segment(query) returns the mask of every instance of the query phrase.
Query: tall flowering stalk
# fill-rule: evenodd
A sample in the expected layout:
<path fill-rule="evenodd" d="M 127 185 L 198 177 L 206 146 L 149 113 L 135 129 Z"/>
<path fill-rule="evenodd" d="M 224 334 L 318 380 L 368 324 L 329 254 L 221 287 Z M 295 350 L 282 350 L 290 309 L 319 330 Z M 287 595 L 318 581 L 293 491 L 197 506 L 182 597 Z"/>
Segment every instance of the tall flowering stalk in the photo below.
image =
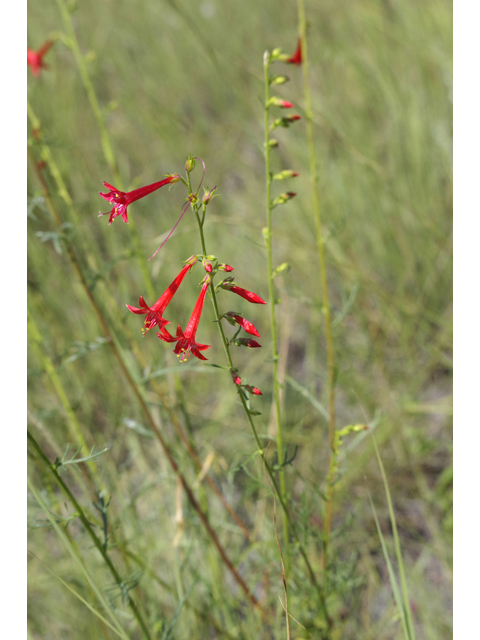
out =
<path fill-rule="evenodd" d="M 334 465 L 335 453 L 335 358 L 328 284 L 326 268 L 325 241 L 323 236 L 322 219 L 318 187 L 318 179 L 313 130 L 313 113 L 311 104 L 306 27 L 304 0 L 297 0 L 300 35 L 297 51 L 299 52 L 297 58 L 303 67 L 304 92 L 306 124 L 312 185 L 313 204 L 316 232 L 316 240 L 320 269 L 321 284 L 327 353 L 328 373 L 328 401 L 329 423 L 328 437 L 330 452 L 330 457 L 328 478 L 332 477 L 332 465 Z M 327 482 L 327 498 L 325 510 L 323 537 L 324 548 L 322 559 L 323 567 L 326 571 L 327 561 L 326 563 L 332 521 L 333 491 L 334 491 L 333 482 Z"/>
<path fill-rule="evenodd" d="M 232 347 L 261 348 L 260 344 L 254 339 L 239 337 L 239 332 L 243 329 L 246 333 L 260 337 L 257 328 L 238 311 L 220 312 L 217 295 L 222 290 L 235 294 L 252 304 L 267 304 L 260 296 L 239 286 L 231 275 L 214 285 L 214 280 L 218 273 L 233 271 L 233 267 L 219 260 L 216 256 L 207 253 L 204 232 L 206 208 L 215 195 L 215 188 L 210 190 L 206 189 L 202 199 L 198 194 L 205 172 L 205 163 L 199 158 L 189 158 L 186 163 L 187 179 L 179 178 L 188 189 L 187 205 L 183 209 L 175 229 L 190 206 L 197 220 L 202 248 L 202 253 L 190 257 L 185 263 L 189 266 L 201 261 L 206 273 L 198 299 L 184 332 L 178 324 L 176 338 L 165 329 L 167 322 L 162 314 L 171 297 L 176 291 L 184 274 L 183 270 L 172 284 L 175 291 L 167 292 L 150 308 L 141 297 L 139 309 L 128 305 L 129 310 L 139 315 L 146 315 L 144 330 L 151 327 L 155 321 L 161 330 L 156 334 L 162 342 L 176 343 L 174 351 L 184 362 L 190 353 L 201 360 L 206 359 L 201 352 L 211 347 L 197 343 L 196 338 L 207 292 L 209 292 L 212 301 L 216 323 L 218 327 L 227 361 L 229 373 L 238 395 L 258 447 L 257 451 L 261 458 L 270 479 L 274 491 L 283 509 L 287 529 L 292 533 L 300 553 L 305 562 L 310 580 L 318 592 L 320 606 L 327 623 L 327 639 L 331 624 L 326 605 L 325 593 L 317 579 L 278 483 L 273 469 L 266 457 L 266 450 L 262 445 L 253 420 L 257 412 L 252 410 L 250 404 L 252 397 L 262 395 L 261 389 L 253 385 L 243 383 L 232 357 Z M 201 510 L 189 487 L 171 456 L 168 446 L 152 421 L 150 423 L 161 443 L 174 470 L 178 475 L 191 503 L 197 512 L 229 569 L 251 602 L 256 606 L 260 605 L 232 564 L 219 542 L 205 515 Z M 195 167 L 195 160 L 200 160 L 203 166 L 203 176 L 196 191 L 192 190 L 190 174 Z M 227 338 L 222 321 L 239 328 L 231 338 Z"/>
<path fill-rule="evenodd" d="M 288 80 L 285 76 L 270 76 L 270 68 L 273 61 L 280 60 L 288 63 L 287 58 L 278 48 L 271 53 L 266 51 L 264 55 L 264 72 L 265 94 L 264 110 L 265 116 L 265 144 L 266 202 L 266 218 L 267 225 L 263 232 L 267 255 L 268 282 L 270 306 L 270 320 L 272 343 L 273 380 L 274 400 L 276 424 L 276 440 L 278 453 L 280 486 L 282 499 L 286 504 L 287 496 L 285 474 L 283 463 L 285 459 L 285 453 L 283 440 L 280 398 L 280 383 L 278 379 L 278 367 L 279 355 L 277 347 L 277 333 L 275 313 L 274 273 L 272 239 L 272 211 L 276 206 L 285 204 L 297 194 L 293 192 L 282 193 L 272 200 L 272 180 L 282 180 L 299 176 L 296 172 L 288 169 L 273 175 L 271 168 L 270 150 L 278 146 L 278 141 L 270 137 L 271 132 L 278 127 L 287 127 L 300 118 L 297 114 L 275 118 L 271 123 L 270 118 L 271 109 L 276 107 L 285 108 L 292 108 L 293 104 L 270 95 L 270 85 L 282 84 Z M 283 516 L 283 522 L 286 566 L 288 573 L 290 559 L 289 544 L 289 531 L 288 520 L 284 511 Z"/>

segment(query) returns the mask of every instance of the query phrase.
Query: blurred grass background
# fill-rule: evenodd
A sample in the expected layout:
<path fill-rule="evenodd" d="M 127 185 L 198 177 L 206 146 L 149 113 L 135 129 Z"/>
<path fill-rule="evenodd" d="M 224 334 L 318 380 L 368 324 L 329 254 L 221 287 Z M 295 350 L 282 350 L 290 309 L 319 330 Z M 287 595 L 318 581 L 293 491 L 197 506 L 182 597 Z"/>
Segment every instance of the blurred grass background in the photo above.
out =
<path fill-rule="evenodd" d="M 451 637 L 451 584 L 452 492 L 451 440 L 452 312 L 451 2 L 423 1 L 306 2 L 316 140 L 323 214 L 328 231 L 327 258 L 335 327 L 338 425 L 373 422 L 394 498 L 418 638 L 433 639 Z M 239 468 L 256 449 L 227 374 L 192 360 L 179 368 L 170 348 L 151 335 L 141 338 L 141 321 L 124 307 L 147 293 L 138 261 L 132 254 L 131 229 L 118 218 L 111 227 L 96 215 L 109 207 L 98 195 L 103 180 L 115 184 L 103 155 L 98 128 L 70 50 L 60 40 L 45 58 L 50 68 L 28 82 L 28 96 L 81 219 L 76 224 L 59 196 L 54 197 L 83 266 L 92 255 L 97 266 L 95 293 L 122 331 L 131 332 L 149 366 L 137 378 L 153 374 L 175 406 L 183 404 L 172 367 L 181 378 L 186 411 L 181 420 L 193 438 L 202 460 L 214 452 L 213 477 L 255 535 L 248 546 L 213 496 L 199 492 L 213 524 L 255 594 L 277 610 L 276 623 L 267 627 L 242 601 L 186 503 L 183 534 L 176 548 L 176 481 L 155 441 L 150 439 L 135 399 L 124 380 L 63 247 L 50 241 L 54 227 L 33 172 L 29 176 L 29 309 L 42 337 L 40 348 L 30 349 L 28 377 L 31 428 L 52 460 L 70 441 L 67 415 L 43 367 L 41 354 L 51 359 L 89 447 L 108 448 L 97 465 L 109 496 L 114 551 L 125 576 L 144 571 L 134 593 L 158 638 L 163 637 L 186 593 L 192 588 L 169 637 L 285 637 L 283 613 L 277 599 L 283 592 L 269 493 Z M 188 152 L 203 157 L 207 166 L 206 183 L 222 195 L 210 204 L 206 229 L 208 250 L 235 267 L 236 282 L 267 299 L 266 260 L 261 231 L 265 225 L 263 139 L 263 51 L 279 46 L 293 54 L 297 39 L 296 3 L 199 1 L 84 2 L 71 5 L 74 27 L 105 117 L 125 189 L 157 181 L 167 172 L 181 172 Z M 281 145 L 273 157 L 274 170 L 290 168 L 301 173 L 291 186 L 299 195 L 286 206 L 275 209 L 275 263 L 289 262 L 292 270 L 275 281 L 283 302 L 278 308 L 282 362 L 287 376 L 284 388 L 285 438 L 289 452 L 300 447 L 286 478 L 299 515 L 312 540 L 320 535 L 322 492 L 328 463 L 327 422 L 313 400 L 325 402 L 326 361 L 305 132 L 302 122 L 276 133 Z M 332 604 L 339 638 L 394 638 L 402 636 L 366 490 L 372 494 L 384 532 L 390 537 L 384 489 L 368 433 L 347 440 L 334 502 Z M 110 632 L 32 556 L 29 573 L 29 631 L 31 638 L 104 638 Z M 270 432 L 271 378 L 268 311 L 223 294 L 221 306 L 243 311 L 261 332 L 263 349 L 235 353 L 244 380 L 261 387 L 264 397 L 255 400 L 260 433 Z M 147 259 L 178 217 L 185 192 L 176 184 L 129 207 Z M 29 547 L 46 566 L 89 598 L 78 571 L 31 500 Z M 187 257 L 200 251 L 193 219 L 187 213 L 176 234 L 148 266 L 158 296 L 167 287 Z M 56 3 L 29 0 L 28 45 L 36 49 L 63 25 Z M 290 612 L 315 636 L 317 614 L 299 562 L 291 571 Z M 196 474 L 148 381 L 144 384 L 149 404 L 192 483 Z M 185 325 L 198 294 L 196 269 L 168 308 L 167 318 Z M 76 520 L 68 528 L 103 589 L 112 585 Z M 209 363 L 225 364 L 210 308 L 207 304 L 197 338 L 210 345 Z M 301 69 L 279 66 L 292 80 L 277 91 L 303 114 Z M 32 477 L 54 509 L 47 479 L 32 461 Z M 116 592 L 113 601 L 128 628 L 129 612 Z M 120 552 L 123 546 L 142 559 L 143 568 Z M 292 623 L 292 638 L 307 638 L 307 633 Z M 78 493 L 86 509 L 96 512 L 87 496 Z M 262 479 L 260 466 L 251 463 L 251 471 Z M 126 341 L 123 352 L 134 361 Z"/>

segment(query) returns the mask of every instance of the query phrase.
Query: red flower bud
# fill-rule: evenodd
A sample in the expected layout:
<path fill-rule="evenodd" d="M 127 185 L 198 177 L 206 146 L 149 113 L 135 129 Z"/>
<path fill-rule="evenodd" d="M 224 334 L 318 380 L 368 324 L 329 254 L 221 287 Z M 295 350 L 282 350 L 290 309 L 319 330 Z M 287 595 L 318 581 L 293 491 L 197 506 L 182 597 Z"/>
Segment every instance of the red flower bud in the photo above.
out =
<path fill-rule="evenodd" d="M 238 374 L 238 369 L 230 369 L 230 374 L 231 372 L 232 379 L 235 384 L 240 385 L 241 383 L 241 379 L 239 375 Z"/>
<path fill-rule="evenodd" d="M 223 282 L 221 285 L 222 288 L 228 291 L 235 293 L 248 301 L 252 303 L 263 304 L 267 304 L 261 297 L 254 293 L 246 290 L 235 285 L 229 282 Z"/>
<path fill-rule="evenodd" d="M 295 106 L 291 102 L 281 99 L 277 97 L 272 97 L 269 101 L 268 106 L 272 105 L 277 106 L 281 108 L 292 108 Z"/>
<path fill-rule="evenodd" d="M 229 272 L 233 271 L 235 269 L 231 266 L 226 264 L 221 264 L 218 266 L 218 270 L 222 271 Z"/>
<path fill-rule="evenodd" d="M 249 385 L 243 385 L 243 387 L 251 393 L 255 394 L 256 395 L 263 395 L 261 391 L 257 388 L 253 386 Z"/>
<path fill-rule="evenodd" d="M 238 338 L 234 340 L 234 344 L 237 346 L 244 346 L 250 348 L 260 348 L 261 346 L 258 342 L 252 339 Z"/>
<path fill-rule="evenodd" d="M 260 337 L 260 335 L 254 325 L 249 321 L 244 318 L 240 315 L 233 312 L 227 312 L 225 315 L 229 318 L 235 321 L 235 323 L 242 327 L 247 333 Z"/>

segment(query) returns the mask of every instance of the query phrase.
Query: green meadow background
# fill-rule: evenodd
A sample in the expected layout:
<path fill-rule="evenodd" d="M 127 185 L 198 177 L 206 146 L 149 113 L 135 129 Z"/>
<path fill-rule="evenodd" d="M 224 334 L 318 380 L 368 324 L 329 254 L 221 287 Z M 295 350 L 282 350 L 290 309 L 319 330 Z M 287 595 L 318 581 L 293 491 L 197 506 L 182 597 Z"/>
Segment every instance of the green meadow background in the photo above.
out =
<path fill-rule="evenodd" d="M 186 192 L 180 183 L 164 188 L 128 207 L 131 225 L 96 217 L 110 206 L 98 196 L 103 180 L 117 185 L 103 153 L 100 132 L 73 55 L 60 38 L 44 60 L 49 66 L 37 79 L 28 71 L 28 100 L 74 205 L 68 208 L 47 166 L 42 172 L 65 226 L 59 236 L 34 170 L 28 176 L 28 281 L 29 303 L 29 428 L 51 461 L 77 450 L 71 427 L 76 422 L 89 448 L 109 449 L 96 460 L 97 478 L 108 508 L 109 553 L 128 586 L 122 596 L 70 505 L 29 447 L 29 475 L 39 495 L 68 535 L 130 638 L 143 638 L 126 603 L 129 588 L 154 638 L 286 638 L 280 558 L 274 532 L 272 498 L 258 459 L 250 459 L 256 447 L 228 374 L 190 357 L 183 365 L 153 333 L 141 336 L 142 319 L 126 310 L 141 294 L 152 304 L 135 250 L 133 226 L 157 297 L 165 290 L 190 255 L 201 252 L 194 216 L 188 211 L 177 231 L 153 261 L 146 262 L 179 216 Z M 337 426 L 366 422 L 373 430 L 386 469 L 396 513 L 417 639 L 436 640 L 452 636 L 452 529 L 451 392 L 452 375 L 452 123 L 452 7 L 448 1 L 326 0 L 306 3 L 315 138 L 337 361 Z M 278 47 L 293 54 L 298 35 L 296 2 L 199 0 L 118 2 L 84 0 L 70 5 L 75 33 L 104 116 L 124 191 L 160 180 L 165 173 L 182 172 L 187 154 L 198 155 L 207 163 L 205 183 L 220 193 L 207 208 L 207 250 L 234 267 L 237 283 L 268 300 L 267 265 L 261 230 L 266 225 L 263 144 L 263 52 Z M 276 279 L 286 446 L 294 459 L 286 473 L 288 490 L 320 574 L 319 549 L 328 452 L 326 352 L 304 119 L 274 133 L 281 146 L 272 152 L 274 172 L 289 167 L 301 175 L 277 189 L 295 191 L 298 197 L 274 211 L 274 264 L 289 263 L 291 269 Z M 334 498 L 329 598 L 336 638 L 401 639 L 403 633 L 369 499 L 370 492 L 389 551 L 394 555 L 385 491 L 370 435 L 364 431 L 345 440 Z M 77 596 L 102 610 L 77 563 L 30 492 L 29 497 L 29 638 L 112 638 L 116 636 Z M 153 415 L 192 486 L 198 475 L 154 389 L 161 388 L 219 488 L 252 531 L 249 544 L 204 482 L 196 482 L 196 493 L 221 541 L 255 596 L 273 613 L 266 623 L 242 597 L 186 500 L 178 492 L 177 481 L 109 347 L 96 316 L 68 256 L 65 244 L 70 242 Z M 262 349 L 237 349 L 234 355 L 244 381 L 260 387 L 264 396 L 253 399 L 259 433 L 273 435 L 270 413 L 272 395 L 269 309 L 221 291 L 221 309 L 240 311 L 260 329 Z M 321 623 L 301 560 L 295 559 L 289 573 L 289 611 L 306 629 L 291 621 L 291 638 L 319 637 Z M 37 50 L 52 33 L 65 31 L 56 2 L 29 0 L 28 45 Z M 184 328 L 198 295 L 202 268 L 197 266 L 185 281 L 164 315 Z M 79 480 L 89 467 L 79 464 L 80 474 L 71 467 L 61 475 L 103 537 L 96 490 L 83 491 Z M 304 115 L 302 68 L 276 63 L 276 71 L 291 77 L 275 94 L 295 103 L 295 112 Z M 209 364 L 226 364 L 208 299 L 196 338 L 209 346 Z M 38 158 L 38 147 L 29 124 L 30 151 Z M 198 184 L 201 174 L 198 164 L 191 181 Z"/>

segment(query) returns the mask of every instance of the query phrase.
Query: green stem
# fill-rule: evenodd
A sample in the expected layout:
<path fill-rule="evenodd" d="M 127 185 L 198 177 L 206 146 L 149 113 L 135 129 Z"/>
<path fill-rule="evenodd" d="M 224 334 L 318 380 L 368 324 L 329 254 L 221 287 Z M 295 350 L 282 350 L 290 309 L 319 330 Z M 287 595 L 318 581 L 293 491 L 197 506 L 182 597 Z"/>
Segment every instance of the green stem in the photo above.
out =
<path fill-rule="evenodd" d="M 325 330 L 327 353 L 328 375 L 328 388 L 329 424 L 328 439 L 331 452 L 329 474 L 332 467 L 335 433 L 335 356 L 332 331 L 331 312 L 326 268 L 325 245 L 322 229 L 322 222 L 318 188 L 318 181 L 313 130 L 313 116 L 310 91 L 308 57 L 304 0 L 297 0 L 301 43 L 304 86 L 304 91 L 306 126 L 309 151 L 310 171 L 312 181 L 313 207 L 316 230 L 316 239 L 320 268 L 321 284 L 323 303 L 323 311 L 325 322 Z M 329 493 L 326 505 L 324 531 L 327 544 L 331 530 L 333 486 L 329 488 Z M 323 555 L 323 565 L 326 569 L 326 548 Z"/>
<path fill-rule="evenodd" d="M 31 433 L 27 429 L 27 437 L 37 453 L 49 471 L 54 477 L 56 482 L 66 497 L 70 500 L 95 546 L 100 553 L 104 561 L 118 586 L 123 590 L 123 582 L 118 572 L 110 559 L 101 542 L 96 535 L 91 526 L 88 518 L 70 490 L 58 473 L 56 469 L 52 466 L 47 457 Z M 132 598 L 129 595 L 129 605 L 135 618 L 143 632 L 144 636 L 149 639 L 151 638 L 149 631 Z"/>
<path fill-rule="evenodd" d="M 329 637 L 329 630 L 331 626 L 331 620 L 328 614 L 324 590 L 318 582 L 314 571 L 296 529 L 294 522 L 281 492 L 281 488 L 277 481 L 273 470 L 266 458 L 266 450 L 262 445 L 243 392 L 239 387 L 236 387 L 237 393 L 239 397 L 256 443 L 258 452 L 262 459 L 265 468 L 272 484 L 273 492 L 279 499 L 287 525 L 287 532 L 289 525 L 298 547 L 300 553 L 305 562 L 310 579 L 318 593 L 321 607 L 328 625 L 327 638 Z M 210 290 L 214 311 L 216 323 L 218 327 L 229 368 L 234 370 L 234 366 L 230 351 L 230 345 L 223 328 L 215 290 L 212 277 L 212 282 L 210 286 Z M 208 255 L 207 253 L 202 221 L 198 212 L 198 206 L 194 206 L 194 210 L 196 215 L 204 258 Z M 191 190 L 190 179 L 188 179 L 189 193 L 191 195 Z M 205 214 L 205 205 L 203 205 L 203 214 Z"/>
<path fill-rule="evenodd" d="M 89 448 L 83 435 L 81 428 L 51 359 L 44 351 L 41 335 L 32 315 L 27 307 L 27 323 L 28 333 L 32 341 L 34 350 L 38 360 L 47 374 L 56 392 L 67 417 L 71 437 L 77 446 L 81 446 L 88 455 Z M 89 460 L 87 464 L 97 486 L 102 486 L 103 484 L 98 473 L 95 462 Z"/>
<path fill-rule="evenodd" d="M 273 382 L 276 423 L 276 436 L 281 496 L 283 502 L 287 502 L 285 471 L 282 465 L 284 458 L 284 447 L 283 443 L 280 398 L 280 386 L 278 380 L 278 359 L 275 312 L 275 298 L 273 280 L 272 245 L 272 223 L 271 188 L 272 176 L 270 164 L 269 106 L 270 96 L 270 80 L 269 76 L 270 60 L 269 52 L 264 53 L 265 111 L 265 157 L 266 179 L 266 200 L 267 228 L 264 236 L 267 253 L 268 275 L 268 284 L 270 304 L 270 319 L 272 346 Z M 283 517 L 286 572 L 288 576 L 290 564 L 289 535 L 288 521 L 284 510 Z"/>

